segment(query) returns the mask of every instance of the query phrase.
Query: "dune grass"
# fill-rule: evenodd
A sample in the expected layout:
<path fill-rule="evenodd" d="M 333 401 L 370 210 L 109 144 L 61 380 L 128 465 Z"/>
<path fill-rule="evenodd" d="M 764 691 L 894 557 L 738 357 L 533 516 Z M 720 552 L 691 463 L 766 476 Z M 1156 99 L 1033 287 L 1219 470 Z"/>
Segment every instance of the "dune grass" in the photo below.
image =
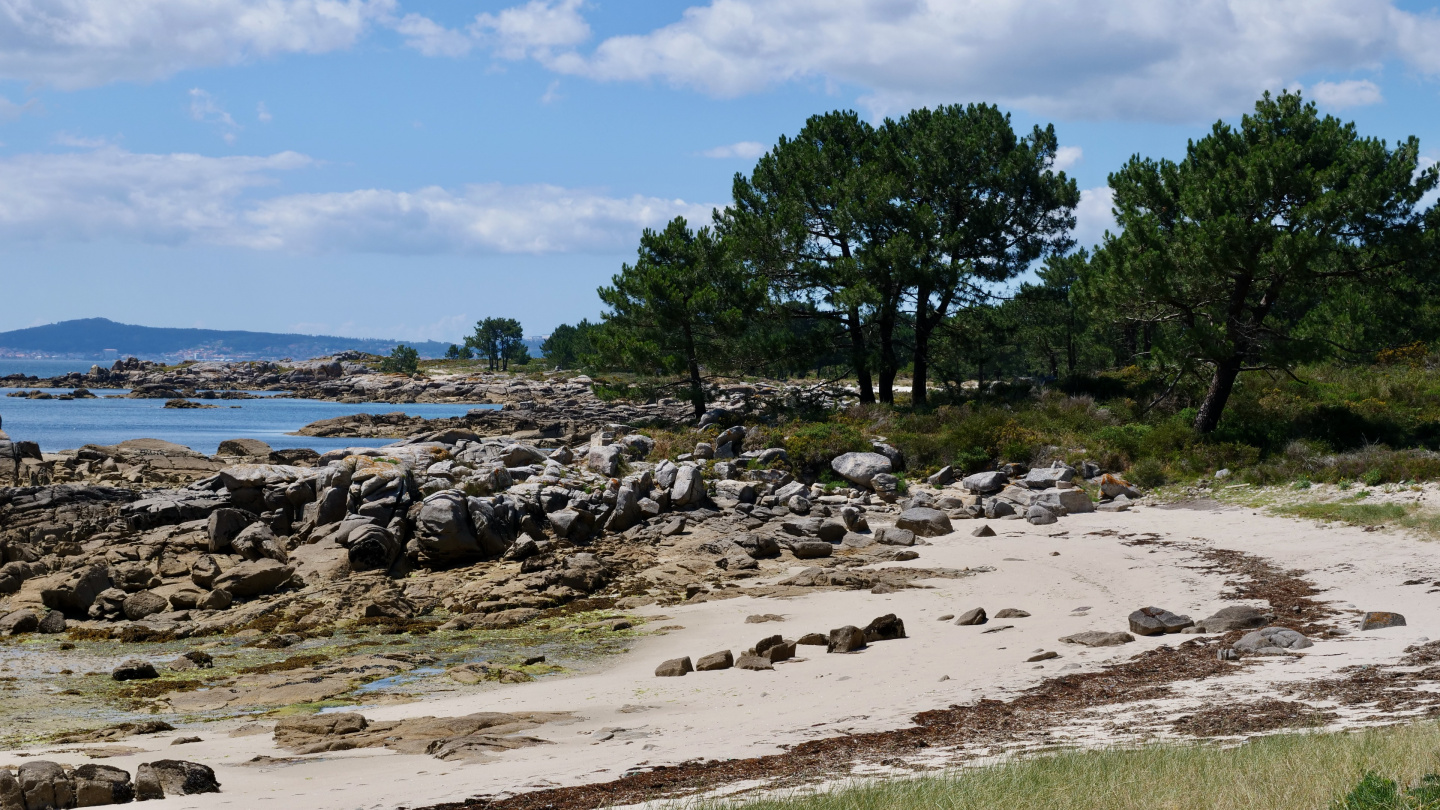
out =
<path fill-rule="evenodd" d="M 720 800 L 686 804 L 704 810 L 913 810 L 918 807 L 957 810 L 1251 810 L 1389 810 L 1433 806 L 1371 788 L 1393 779 L 1403 789 L 1440 770 L 1440 724 L 1428 722 L 1348 733 L 1292 734 L 1263 737 L 1233 748 L 1207 744 L 1166 744 L 1127 750 L 1074 751 L 1032 757 L 937 776 L 871 780 L 820 793 L 794 794 L 751 800 Z"/>

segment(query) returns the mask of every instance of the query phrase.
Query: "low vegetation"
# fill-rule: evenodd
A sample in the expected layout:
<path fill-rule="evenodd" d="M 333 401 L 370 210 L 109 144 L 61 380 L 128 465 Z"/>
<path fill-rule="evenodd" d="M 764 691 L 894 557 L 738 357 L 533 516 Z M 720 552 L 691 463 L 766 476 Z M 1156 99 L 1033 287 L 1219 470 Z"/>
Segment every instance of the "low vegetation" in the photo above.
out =
<path fill-rule="evenodd" d="M 1440 725 L 1425 723 L 1351 733 L 1297 734 L 1263 737 L 1232 748 L 1206 744 L 1160 745 L 1130 750 L 1073 751 L 1030 757 L 939 776 L 874 780 L 819 793 L 776 797 L 751 802 L 715 801 L 709 807 L 742 807 L 746 810 L 913 810 L 920 807 L 948 810 L 1199 810 L 1416 810 L 1440 807 L 1434 774 L 1440 770 Z"/>

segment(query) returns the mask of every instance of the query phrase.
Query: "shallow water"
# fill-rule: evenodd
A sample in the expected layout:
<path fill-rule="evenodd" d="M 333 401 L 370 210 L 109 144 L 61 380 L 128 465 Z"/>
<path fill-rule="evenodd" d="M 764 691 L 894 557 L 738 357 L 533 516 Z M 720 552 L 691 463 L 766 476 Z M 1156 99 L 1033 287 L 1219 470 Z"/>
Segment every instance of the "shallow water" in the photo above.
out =
<path fill-rule="evenodd" d="M 359 413 L 389 413 L 398 411 L 428 418 L 458 417 L 475 408 L 495 408 L 500 406 L 464 404 L 397 404 L 378 403 L 350 404 L 269 396 L 269 392 L 257 392 L 264 398 L 243 400 L 196 400 L 218 406 L 213 409 L 166 409 L 162 399 L 127 399 L 117 396 L 124 391 L 97 390 L 98 399 L 64 401 L 9 398 L 4 395 L 18 389 L 0 388 L 0 427 L 15 440 L 37 441 L 45 452 L 77 448 L 87 444 L 112 445 L 128 439 L 155 438 L 180 444 L 206 454 L 214 454 L 223 440 L 252 437 L 267 442 L 273 449 L 308 448 L 321 452 L 338 447 L 385 445 L 394 439 L 323 438 L 286 435 L 314 421 Z M 69 393 L 69 389 L 50 389 L 50 393 Z"/>

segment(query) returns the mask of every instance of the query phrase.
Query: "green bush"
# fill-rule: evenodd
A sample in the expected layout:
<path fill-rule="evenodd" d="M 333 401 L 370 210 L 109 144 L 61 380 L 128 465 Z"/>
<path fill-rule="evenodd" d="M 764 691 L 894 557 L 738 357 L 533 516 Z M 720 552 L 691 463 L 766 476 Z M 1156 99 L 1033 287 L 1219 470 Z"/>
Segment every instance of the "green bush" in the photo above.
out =
<path fill-rule="evenodd" d="M 397 345 L 389 356 L 381 361 L 380 368 L 381 372 L 393 373 L 414 374 L 419 368 L 419 355 L 417 350 L 402 343 Z"/>
<path fill-rule="evenodd" d="M 850 424 L 831 422 L 804 424 L 785 437 L 785 449 L 792 465 L 809 470 L 818 470 L 828 466 L 833 458 L 848 452 L 865 452 L 873 450 L 873 445 L 858 428 Z"/>
<path fill-rule="evenodd" d="M 1145 458 L 1133 465 L 1128 472 L 1127 476 L 1130 482 L 1145 488 L 1160 487 L 1169 481 L 1165 465 L 1155 458 Z"/>

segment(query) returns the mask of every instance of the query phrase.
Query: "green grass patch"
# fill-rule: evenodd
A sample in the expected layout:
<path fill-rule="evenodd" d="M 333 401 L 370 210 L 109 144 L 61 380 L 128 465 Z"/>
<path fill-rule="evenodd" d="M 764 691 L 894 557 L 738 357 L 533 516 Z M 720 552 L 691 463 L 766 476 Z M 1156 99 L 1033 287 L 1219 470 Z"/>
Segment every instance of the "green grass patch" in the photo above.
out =
<path fill-rule="evenodd" d="M 703 808 L 742 807 L 753 810 L 915 810 L 920 807 L 953 810 L 1251 810 L 1386 810 L 1435 806 L 1410 801 L 1427 795 L 1423 778 L 1440 770 L 1440 726 L 1428 722 L 1353 733 L 1294 734 L 1263 737 L 1234 748 L 1199 744 L 1158 745 L 1131 750 L 1075 751 L 1037 756 L 940 776 L 875 780 L 816 794 L 782 796 L 751 801 L 721 800 L 698 803 Z"/>
<path fill-rule="evenodd" d="M 1273 507 L 1275 512 L 1296 517 L 1315 520 L 1341 522 L 1351 525 L 1373 525 L 1396 524 L 1409 516 L 1410 511 L 1404 505 L 1392 503 L 1322 502 L 1318 503 L 1290 504 Z"/>

